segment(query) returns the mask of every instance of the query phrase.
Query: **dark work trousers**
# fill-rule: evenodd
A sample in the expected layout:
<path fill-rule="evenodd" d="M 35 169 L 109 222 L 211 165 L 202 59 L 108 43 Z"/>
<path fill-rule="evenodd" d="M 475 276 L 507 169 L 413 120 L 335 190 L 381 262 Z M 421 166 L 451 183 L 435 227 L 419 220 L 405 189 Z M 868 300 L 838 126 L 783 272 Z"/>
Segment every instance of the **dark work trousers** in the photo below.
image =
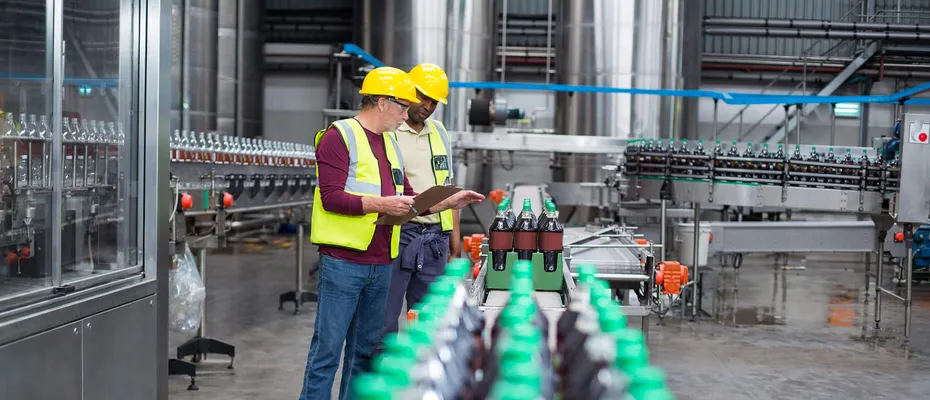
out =
<path fill-rule="evenodd" d="M 440 223 L 427 225 L 412 223 L 402 225 L 400 241 L 399 255 L 393 262 L 391 283 L 387 301 L 384 333 L 398 332 L 398 320 L 401 314 L 404 299 L 406 299 L 408 310 L 415 307 L 423 298 L 427 294 L 429 285 L 444 273 L 449 254 L 449 235 L 442 232 Z"/>

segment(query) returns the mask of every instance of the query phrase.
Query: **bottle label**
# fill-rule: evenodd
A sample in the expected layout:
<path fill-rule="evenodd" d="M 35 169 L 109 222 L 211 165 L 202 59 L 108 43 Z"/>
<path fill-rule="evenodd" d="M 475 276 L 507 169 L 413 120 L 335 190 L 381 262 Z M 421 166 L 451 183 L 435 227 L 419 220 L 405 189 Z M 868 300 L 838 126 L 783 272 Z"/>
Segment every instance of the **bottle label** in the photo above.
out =
<path fill-rule="evenodd" d="M 513 232 L 507 231 L 491 231 L 489 237 L 489 249 L 492 250 L 508 250 L 508 251 L 513 249 Z"/>
<path fill-rule="evenodd" d="M 524 232 L 518 231 L 514 233 L 514 249 L 519 250 L 537 250 L 537 232 Z"/>
<path fill-rule="evenodd" d="M 563 251 L 563 232 L 539 232 L 539 251 Z"/>

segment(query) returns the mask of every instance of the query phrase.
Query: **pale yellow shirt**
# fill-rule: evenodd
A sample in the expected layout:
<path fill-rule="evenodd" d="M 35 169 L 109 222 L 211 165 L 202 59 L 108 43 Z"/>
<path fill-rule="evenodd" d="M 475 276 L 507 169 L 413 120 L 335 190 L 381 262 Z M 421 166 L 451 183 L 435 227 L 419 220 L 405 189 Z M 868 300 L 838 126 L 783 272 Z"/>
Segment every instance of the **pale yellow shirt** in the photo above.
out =
<path fill-rule="evenodd" d="M 431 131 L 430 124 L 426 122 L 423 130 L 417 132 L 404 122 L 397 130 L 397 140 L 404 162 L 405 175 L 414 191 L 421 193 L 435 185 L 435 179 L 432 168 L 432 156 L 429 135 Z M 439 214 L 432 215 L 415 217 L 412 222 L 424 224 L 440 224 Z"/>

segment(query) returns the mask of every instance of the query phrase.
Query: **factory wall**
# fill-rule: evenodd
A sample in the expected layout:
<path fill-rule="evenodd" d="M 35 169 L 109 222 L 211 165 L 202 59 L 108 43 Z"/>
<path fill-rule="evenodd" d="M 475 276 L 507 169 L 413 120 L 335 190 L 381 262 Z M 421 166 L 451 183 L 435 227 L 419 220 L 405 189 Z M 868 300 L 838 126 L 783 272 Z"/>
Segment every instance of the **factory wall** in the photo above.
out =
<path fill-rule="evenodd" d="M 324 73 L 296 72 L 292 73 L 267 73 L 265 77 L 264 102 L 264 134 L 266 139 L 312 144 L 314 133 L 322 128 L 323 120 L 321 112 L 326 105 L 326 98 L 328 94 L 328 76 Z"/>

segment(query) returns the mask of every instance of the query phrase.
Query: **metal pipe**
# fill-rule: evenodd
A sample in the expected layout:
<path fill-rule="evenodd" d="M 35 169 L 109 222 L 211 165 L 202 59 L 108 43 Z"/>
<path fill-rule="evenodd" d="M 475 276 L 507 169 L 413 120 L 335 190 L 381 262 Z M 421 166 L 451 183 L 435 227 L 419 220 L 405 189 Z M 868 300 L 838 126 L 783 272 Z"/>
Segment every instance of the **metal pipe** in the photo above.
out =
<path fill-rule="evenodd" d="M 818 29 L 840 31 L 860 31 L 864 30 L 879 31 L 924 32 L 930 32 L 930 25 L 907 24 L 870 23 L 821 20 L 776 19 L 728 18 L 709 17 L 704 19 L 704 26 L 756 27 L 769 28 L 795 28 Z"/>
<path fill-rule="evenodd" d="M 904 343 L 906 347 L 909 342 L 910 332 L 911 328 L 912 308 L 912 273 L 914 258 L 914 251 L 912 251 L 913 243 L 913 237 L 912 224 L 906 223 L 903 227 L 905 238 L 905 247 L 908 253 L 907 254 L 904 278 L 906 279 L 904 304 L 905 310 Z"/>
<path fill-rule="evenodd" d="M 883 287 L 880 287 L 879 290 L 880 292 L 892 297 L 906 304 L 907 303 L 905 298 Z"/>
<path fill-rule="evenodd" d="M 553 0 L 548 0 L 548 12 L 547 16 L 548 20 L 546 31 L 546 58 L 545 81 L 546 85 L 550 85 L 550 77 L 552 54 L 552 27 L 553 5 Z M 543 111 L 548 111 L 550 107 L 550 96 L 545 96 L 546 102 L 544 107 L 534 108 L 531 121 L 535 128 L 535 125 L 538 112 Z M 504 71 L 502 66 L 501 71 L 502 76 Z"/>
<path fill-rule="evenodd" d="M 694 271 L 694 281 L 696 282 L 700 279 L 699 270 L 699 255 L 700 233 L 700 209 L 701 207 L 699 202 L 694 202 L 694 219 L 693 258 L 692 262 Z M 695 284 L 694 288 L 691 290 L 692 296 L 692 306 L 691 321 L 694 322 L 698 311 L 698 305 L 699 292 L 698 294 L 699 284 Z"/>
<path fill-rule="evenodd" d="M 718 128 L 717 130 L 718 122 L 718 106 L 719 100 L 715 98 L 714 100 L 713 119 L 713 141 L 716 142 L 717 138 Z M 742 113 L 739 114 L 742 115 Z M 664 245 L 664 240 L 663 243 Z"/>
<path fill-rule="evenodd" d="M 784 123 L 784 127 L 788 127 L 789 117 L 789 107 L 791 106 L 786 104 L 784 107 L 785 113 Z M 784 135 L 784 147 L 786 151 L 786 154 L 789 150 L 788 149 L 788 134 Z M 787 171 L 787 167 L 788 163 L 785 163 L 786 169 Z"/>
<path fill-rule="evenodd" d="M 660 231 L 660 243 L 662 246 L 660 252 L 660 261 L 665 263 L 666 259 L 666 254 L 667 250 L 666 246 L 667 240 L 667 202 L 666 198 L 661 200 Z"/>
<path fill-rule="evenodd" d="M 869 287 L 870 281 L 869 276 L 871 265 L 871 258 L 872 252 L 865 252 L 865 270 L 864 274 L 865 282 L 864 297 L 864 301 L 867 303 L 869 291 Z"/>
<path fill-rule="evenodd" d="M 703 30 L 705 35 L 716 36 L 750 36 L 773 37 L 815 38 L 836 39 L 893 40 L 901 40 L 916 41 L 930 39 L 930 33 L 924 32 L 913 32 L 913 33 L 901 32 L 844 31 L 825 30 L 811 29 L 756 28 L 724 27 L 705 27 Z"/>
<path fill-rule="evenodd" d="M 880 230 L 877 239 L 878 243 L 877 266 L 875 290 L 875 313 L 874 311 L 875 327 L 876 330 L 880 329 L 882 298 L 880 297 L 883 274 L 884 242 L 887 231 Z"/>
<path fill-rule="evenodd" d="M 296 290 L 295 295 L 298 300 L 303 292 L 303 269 L 304 247 L 304 228 L 303 223 L 298 223 L 297 226 L 296 249 Z"/>
<path fill-rule="evenodd" d="M 503 0 L 502 9 L 502 31 L 501 50 L 503 54 L 501 58 L 501 62 L 500 81 L 501 83 L 505 82 L 506 64 L 506 56 L 507 34 L 507 24 L 508 4 L 508 0 Z"/>
<path fill-rule="evenodd" d="M 831 121 L 830 140 L 830 144 L 831 146 L 835 144 L 836 124 L 836 113 L 835 111 L 836 103 L 832 103 L 830 108 L 831 110 Z"/>
<path fill-rule="evenodd" d="M 201 279 L 205 287 L 207 283 L 206 276 L 206 267 L 207 249 L 202 248 L 198 250 L 198 269 L 200 273 Z M 197 333 L 197 337 L 205 337 L 206 335 L 205 324 L 206 326 L 206 302 L 204 302 L 201 308 L 201 319 L 199 327 Z"/>
<path fill-rule="evenodd" d="M 641 282 L 650 280 L 648 276 L 643 274 L 627 274 L 605 273 L 594 273 L 596 278 L 608 281 L 632 281 Z M 573 272 L 569 275 L 574 278 L 578 278 L 578 273 Z"/>
<path fill-rule="evenodd" d="M 227 215 L 230 214 L 259 211 L 264 211 L 283 208 L 287 208 L 304 206 L 312 204 L 312 200 L 306 200 L 297 202 L 274 204 L 259 206 L 236 208 L 226 210 Z M 206 215 L 211 215 L 216 214 L 216 210 L 207 210 L 203 211 L 184 212 L 184 216 L 188 217 Z"/>
<path fill-rule="evenodd" d="M 800 115 L 802 105 L 797 103 L 796 108 L 796 115 L 797 119 L 796 128 L 796 144 L 799 145 L 801 144 L 801 128 L 803 117 L 803 115 Z M 786 127 L 787 130 L 787 124 Z"/>

